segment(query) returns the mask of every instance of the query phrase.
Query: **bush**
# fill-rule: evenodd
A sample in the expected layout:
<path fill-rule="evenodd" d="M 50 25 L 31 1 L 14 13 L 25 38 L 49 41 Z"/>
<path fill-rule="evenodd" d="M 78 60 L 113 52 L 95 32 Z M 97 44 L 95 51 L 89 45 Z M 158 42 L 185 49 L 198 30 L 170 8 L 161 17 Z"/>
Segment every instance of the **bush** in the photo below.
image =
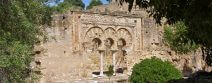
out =
<path fill-rule="evenodd" d="M 0 50 L 0 69 L 3 75 L 2 74 L 3 79 L 0 78 L 0 83 L 25 83 L 25 78 L 29 77 L 30 75 L 30 71 L 31 71 L 29 67 L 30 63 L 32 59 L 31 54 L 31 48 L 29 46 L 22 44 L 19 43 L 21 42 L 12 42 L 11 46 L 5 43 L 0 40 L 0 48 L 0 49 L 4 49 L 2 50 Z M 5 47 L 3 48 L 1 48 L 1 47 Z"/>
<path fill-rule="evenodd" d="M 109 65 L 108 68 L 108 72 L 107 70 L 106 74 L 109 78 L 110 79 L 114 72 L 113 69 L 113 65 Z"/>
<path fill-rule="evenodd" d="M 133 67 L 133 70 L 131 76 L 130 75 L 129 80 L 133 83 L 165 83 L 169 81 L 169 80 L 178 79 L 182 78 L 182 75 L 180 71 L 173 66 L 170 62 L 166 61 L 162 61 L 162 60 L 155 57 L 150 58 L 152 59 L 146 59 L 137 64 Z"/>

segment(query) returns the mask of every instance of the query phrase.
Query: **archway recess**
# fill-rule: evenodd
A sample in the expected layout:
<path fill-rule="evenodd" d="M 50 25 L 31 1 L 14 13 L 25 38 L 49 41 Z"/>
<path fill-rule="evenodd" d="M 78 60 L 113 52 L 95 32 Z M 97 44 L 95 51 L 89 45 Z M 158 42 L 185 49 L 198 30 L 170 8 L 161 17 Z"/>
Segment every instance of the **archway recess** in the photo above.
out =
<path fill-rule="evenodd" d="M 92 43 L 94 47 L 94 49 L 98 49 L 102 44 L 102 41 L 98 38 L 94 38 L 92 41 Z"/>
<path fill-rule="evenodd" d="M 92 51 L 96 50 L 102 46 L 103 41 L 102 40 L 102 36 L 104 35 L 104 31 L 99 27 L 93 27 L 89 28 L 85 34 L 83 41 L 83 42 L 87 44 L 88 45 L 84 45 L 88 47 L 87 48 L 86 50 L 94 50 Z"/>
<path fill-rule="evenodd" d="M 111 38 L 107 38 L 106 41 L 106 47 L 111 48 L 114 44 L 114 40 Z"/>
<path fill-rule="evenodd" d="M 129 47 L 131 45 L 132 41 L 132 36 L 130 32 L 126 29 L 125 28 L 121 28 L 117 30 L 117 34 L 118 42 L 123 44 L 123 47 Z"/>
<path fill-rule="evenodd" d="M 117 43 L 118 48 L 124 48 L 122 47 L 126 46 L 126 40 L 122 38 L 118 39 L 118 45 Z"/>

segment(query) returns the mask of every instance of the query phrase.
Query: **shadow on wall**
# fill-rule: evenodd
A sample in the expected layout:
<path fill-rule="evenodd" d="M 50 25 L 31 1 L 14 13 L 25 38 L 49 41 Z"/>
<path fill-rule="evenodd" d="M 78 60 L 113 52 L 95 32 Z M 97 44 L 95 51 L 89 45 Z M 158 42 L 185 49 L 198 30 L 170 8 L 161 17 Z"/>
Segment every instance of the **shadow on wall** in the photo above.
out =
<path fill-rule="evenodd" d="M 191 75 L 191 77 L 185 79 L 171 80 L 167 83 L 212 83 L 212 72 L 200 71 L 197 72 Z"/>

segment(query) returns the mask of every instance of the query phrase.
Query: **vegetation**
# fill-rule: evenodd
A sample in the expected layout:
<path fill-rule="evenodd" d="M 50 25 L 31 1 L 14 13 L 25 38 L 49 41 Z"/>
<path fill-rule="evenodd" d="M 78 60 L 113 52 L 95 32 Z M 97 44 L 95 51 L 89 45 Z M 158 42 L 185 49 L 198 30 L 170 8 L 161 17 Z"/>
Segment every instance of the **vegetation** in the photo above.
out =
<path fill-rule="evenodd" d="M 114 72 L 113 69 L 113 65 L 109 65 L 108 68 L 108 72 L 107 70 L 106 74 L 109 78 L 110 79 Z"/>
<path fill-rule="evenodd" d="M 211 3 L 212 4 L 211 0 L 167 0 L 120 0 L 121 2 L 125 1 L 129 3 L 129 8 L 132 9 L 133 3 L 133 1 L 136 1 L 136 5 L 137 5 L 142 8 L 146 8 L 149 13 L 150 13 L 150 16 L 153 16 L 159 24 L 161 23 L 161 19 L 165 17 L 167 19 L 167 23 L 172 24 L 173 24 L 179 21 L 183 21 L 184 23 L 188 28 L 186 28 L 188 35 L 185 36 L 190 40 L 193 41 L 197 44 L 201 45 L 202 50 L 205 57 L 206 56 L 207 57 L 208 65 L 212 65 L 212 37 L 212 7 Z"/>
<path fill-rule="evenodd" d="M 104 4 L 99 0 L 92 0 L 88 7 L 85 9 L 92 9 L 93 6 L 96 6 Z"/>
<path fill-rule="evenodd" d="M 47 9 L 50 7 L 45 6 L 45 0 L 0 0 L 0 19 L 0 69 L 1 75 L 0 82 L 3 83 L 24 83 L 26 78 L 30 76 L 31 69 L 30 68 L 30 62 L 32 61 L 33 51 L 33 46 L 38 40 L 37 36 L 42 34 L 42 33 L 38 27 L 43 24 L 48 24 L 51 19 L 50 16 L 51 12 Z"/>
<path fill-rule="evenodd" d="M 81 1 L 83 0 L 64 0 L 64 1 L 60 3 L 56 6 L 53 7 L 53 10 L 57 12 L 62 13 L 66 12 L 68 10 L 79 9 L 83 9 L 85 6 L 83 2 Z M 58 2 L 57 0 L 55 1 Z"/>
<path fill-rule="evenodd" d="M 113 0 L 105 0 L 108 1 L 109 3 Z"/>
<path fill-rule="evenodd" d="M 178 22 L 172 25 L 168 26 L 165 27 L 164 38 L 165 42 L 170 46 L 172 50 L 176 51 L 178 53 L 188 53 L 188 52 L 196 50 L 198 47 L 199 46 L 194 43 L 196 42 L 194 42 L 185 36 L 189 35 L 188 34 L 187 28 L 189 28 L 185 26 L 184 22 L 180 21 L 181 22 Z"/>
<path fill-rule="evenodd" d="M 163 61 L 155 57 L 150 58 L 152 59 L 146 59 L 135 65 L 134 66 L 132 70 L 133 70 L 131 76 L 129 78 L 130 82 L 135 83 L 165 83 L 169 81 L 170 80 L 178 79 L 182 78 L 181 72 L 173 66 L 170 62 L 166 61 Z"/>

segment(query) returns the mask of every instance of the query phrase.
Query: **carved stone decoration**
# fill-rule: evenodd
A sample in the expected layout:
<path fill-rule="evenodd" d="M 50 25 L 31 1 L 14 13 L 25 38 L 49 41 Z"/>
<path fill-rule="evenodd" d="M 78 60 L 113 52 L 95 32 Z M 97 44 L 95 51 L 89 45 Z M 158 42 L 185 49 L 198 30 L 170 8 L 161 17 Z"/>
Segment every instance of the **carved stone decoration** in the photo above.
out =
<path fill-rule="evenodd" d="M 115 46 L 116 42 L 115 44 L 116 38 L 116 32 L 113 28 L 109 27 L 110 28 L 106 28 L 104 31 L 104 33 L 105 41 L 106 39 L 111 46 L 110 48 L 113 49 L 115 49 Z"/>
<path fill-rule="evenodd" d="M 103 15 L 95 14 L 97 15 L 87 14 L 83 14 L 81 18 L 81 22 L 85 24 L 92 24 L 105 25 L 109 25 L 124 26 L 132 27 L 136 26 L 136 22 L 135 24 L 134 19 L 124 18 L 115 18 L 110 16 L 110 17 L 105 18 L 105 16 Z"/>
<path fill-rule="evenodd" d="M 117 37 L 119 41 L 120 44 L 124 44 L 122 40 L 121 42 L 120 39 L 125 41 L 125 45 L 127 45 L 124 47 L 129 48 L 132 44 L 132 36 L 130 32 L 126 29 L 124 28 L 120 28 L 117 32 Z"/>

